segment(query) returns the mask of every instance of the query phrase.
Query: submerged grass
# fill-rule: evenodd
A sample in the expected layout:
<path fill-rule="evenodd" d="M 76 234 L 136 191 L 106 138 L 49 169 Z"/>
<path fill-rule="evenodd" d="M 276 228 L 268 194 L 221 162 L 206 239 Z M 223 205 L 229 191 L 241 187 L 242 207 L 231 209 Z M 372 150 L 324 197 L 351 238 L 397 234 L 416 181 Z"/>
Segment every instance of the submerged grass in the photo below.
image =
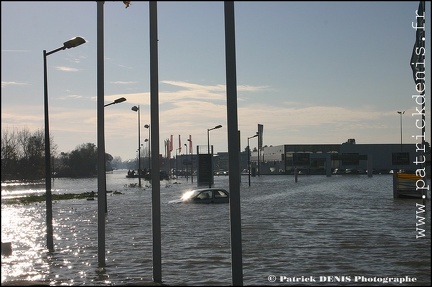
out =
<path fill-rule="evenodd" d="M 44 202 L 46 201 L 46 195 L 45 193 L 41 195 L 32 195 L 24 197 L 17 198 L 5 199 L 2 200 L 2 204 L 22 204 L 26 205 L 31 203 Z M 83 192 L 85 193 L 77 194 L 53 194 L 52 197 L 52 201 L 59 200 L 82 199 L 92 198 L 96 197 L 97 200 L 97 193 L 91 192 Z M 113 194 L 121 194 L 121 192 L 114 191 Z"/>

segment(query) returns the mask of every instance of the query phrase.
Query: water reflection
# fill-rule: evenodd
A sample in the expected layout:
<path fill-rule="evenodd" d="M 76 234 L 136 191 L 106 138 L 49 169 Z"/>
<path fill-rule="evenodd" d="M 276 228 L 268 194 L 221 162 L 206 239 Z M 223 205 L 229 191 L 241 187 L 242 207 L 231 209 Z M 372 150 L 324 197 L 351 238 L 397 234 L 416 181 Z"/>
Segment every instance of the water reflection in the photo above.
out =
<path fill-rule="evenodd" d="M 97 267 L 95 271 L 96 276 L 92 280 L 93 282 L 97 282 L 99 284 L 104 284 L 108 285 L 111 284 L 111 281 L 109 281 L 109 276 L 107 273 L 106 268 Z"/>
<path fill-rule="evenodd" d="M 253 178 L 251 187 L 242 182 L 241 199 L 244 285 L 268 285 L 267 276 L 271 274 L 289 276 L 363 275 L 368 276 L 415 276 L 420 285 L 430 285 L 430 200 L 427 207 L 426 223 L 427 237 L 420 239 L 415 238 L 416 200 L 393 200 L 392 195 L 392 176 L 378 176 L 370 178 L 360 176 L 352 177 L 333 176 L 329 178 L 318 176 L 299 177 L 299 182 L 295 184 L 293 177 L 276 176 Z M 152 273 L 152 247 L 151 194 L 150 189 L 128 187 L 129 179 L 124 178 L 124 174 L 107 174 L 107 188 L 123 192 L 108 195 L 108 213 L 106 219 L 106 268 L 97 268 L 97 201 L 77 200 L 61 200 L 53 203 L 54 236 L 55 252 L 46 252 L 45 213 L 45 204 L 15 205 L 2 205 L 2 241 L 10 241 L 13 245 L 13 254 L 8 257 L 2 256 L 2 283 L 11 280 L 37 280 L 56 285 L 118 285 L 151 281 Z M 185 181 L 180 184 L 171 184 L 161 190 L 162 254 L 163 282 L 169 285 L 231 285 L 231 263 L 229 205 L 173 205 L 167 203 L 195 186 Z M 77 180 L 57 182 L 56 189 L 68 192 L 79 192 L 92 189 L 95 184 L 87 179 L 80 184 Z M 228 189 L 228 177 L 216 177 L 216 185 Z"/>

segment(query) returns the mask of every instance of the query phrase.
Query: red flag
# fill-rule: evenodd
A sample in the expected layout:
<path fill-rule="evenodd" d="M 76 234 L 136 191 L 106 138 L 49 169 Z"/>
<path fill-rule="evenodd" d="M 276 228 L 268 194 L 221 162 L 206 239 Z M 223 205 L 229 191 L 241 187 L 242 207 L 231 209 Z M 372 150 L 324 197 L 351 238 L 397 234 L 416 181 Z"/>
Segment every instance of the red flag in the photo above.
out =
<path fill-rule="evenodd" d="M 181 153 L 181 137 L 179 134 L 179 147 L 178 150 L 179 148 L 179 153 Z"/>
<path fill-rule="evenodd" d="M 192 149 L 193 147 L 192 142 L 192 138 L 190 134 L 189 136 L 189 153 L 192 153 Z"/>

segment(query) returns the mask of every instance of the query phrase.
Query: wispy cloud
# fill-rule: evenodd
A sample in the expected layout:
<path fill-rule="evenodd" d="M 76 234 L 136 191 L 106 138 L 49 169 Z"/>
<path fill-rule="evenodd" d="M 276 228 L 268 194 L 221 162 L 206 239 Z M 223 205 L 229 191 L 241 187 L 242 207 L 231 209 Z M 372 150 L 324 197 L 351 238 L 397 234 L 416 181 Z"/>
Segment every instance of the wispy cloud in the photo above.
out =
<path fill-rule="evenodd" d="M 25 52 L 30 52 L 30 50 L 21 50 L 17 49 L 15 50 L 0 50 L 3 52 L 14 52 L 12 53 L 16 52 L 20 53 Z"/>
<path fill-rule="evenodd" d="M 1 87 L 14 86 L 23 86 L 28 85 L 30 84 L 19 82 L 9 81 L 11 82 L 2 81 L 1 83 Z"/>
<path fill-rule="evenodd" d="M 256 131 L 258 123 L 263 124 L 265 128 L 265 142 L 271 144 L 329 142 L 341 142 L 351 137 L 361 139 L 365 142 L 375 140 L 375 142 L 384 141 L 394 123 L 395 111 L 380 109 L 371 105 L 367 106 L 351 107 L 315 105 L 310 103 L 284 101 L 278 102 L 269 101 L 265 103 L 248 100 L 238 105 L 238 127 L 243 135 L 253 135 Z M 196 144 L 206 142 L 205 131 L 210 127 L 220 124 L 226 129 L 227 113 L 225 85 L 203 85 L 178 81 L 164 81 L 165 84 L 177 87 L 176 91 L 160 91 L 159 96 L 160 111 L 159 115 L 160 133 L 161 140 L 171 134 L 193 135 Z M 113 144 L 121 134 L 121 141 L 131 143 L 131 150 L 136 136 L 136 113 L 130 111 L 131 105 L 141 105 L 142 110 L 141 119 L 142 124 L 150 122 L 150 112 L 149 108 L 150 98 L 149 92 L 107 95 L 104 99 L 106 103 L 113 101 L 118 98 L 125 97 L 127 102 L 105 111 L 106 136 Z M 52 130 L 60 134 L 69 136 L 76 135 L 77 140 L 73 144 L 77 145 L 84 141 L 94 141 L 97 117 L 95 107 L 81 108 L 77 117 L 76 110 L 71 110 L 69 106 L 59 105 L 52 105 L 50 116 L 52 120 Z M 28 113 L 5 113 L 4 119 L 9 125 L 20 126 L 32 120 L 37 121 L 41 127 L 43 118 L 42 113 L 30 116 L 34 112 L 30 109 Z M 262 86 L 246 86 L 238 86 L 246 95 L 257 92 L 265 94 L 272 87 Z M 212 139 L 213 143 L 223 146 L 226 144 L 226 132 L 220 131 Z M 58 99 L 65 100 L 71 100 L 82 99 L 81 95 L 69 95 Z"/>
<path fill-rule="evenodd" d="M 57 70 L 67 72 L 77 72 L 80 70 L 78 69 L 69 67 L 59 66 L 55 68 Z"/>
<path fill-rule="evenodd" d="M 60 100 L 68 100 L 81 99 L 84 97 L 80 95 L 69 95 L 67 96 L 57 98 Z"/>
<path fill-rule="evenodd" d="M 135 81 L 111 81 L 110 84 L 123 85 L 135 84 L 139 82 Z"/>
<path fill-rule="evenodd" d="M 185 88 L 189 90 L 200 91 L 225 92 L 226 90 L 226 85 L 219 84 L 217 85 L 202 85 L 190 83 L 182 81 L 171 81 L 166 80 L 160 82 L 162 83 L 174 86 Z M 242 85 L 238 85 L 237 88 L 238 91 L 243 91 L 254 92 L 261 91 L 269 89 L 269 86 L 258 86 Z"/>

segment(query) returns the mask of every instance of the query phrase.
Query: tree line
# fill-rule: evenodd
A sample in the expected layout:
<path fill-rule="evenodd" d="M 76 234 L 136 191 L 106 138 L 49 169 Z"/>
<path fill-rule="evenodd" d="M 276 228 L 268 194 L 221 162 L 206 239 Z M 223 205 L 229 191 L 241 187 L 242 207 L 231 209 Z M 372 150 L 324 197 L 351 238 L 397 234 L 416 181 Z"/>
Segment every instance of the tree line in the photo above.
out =
<path fill-rule="evenodd" d="M 34 132 L 30 132 L 27 128 L 20 130 L 2 130 L 1 145 L 1 181 L 12 180 L 37 180 L 45 178 L 45 138 L 43 130 L 38 130 Z M 91 177 L 97 175 L 97 148 L 95 144 L 91 143 L 86 143 L 78 145 L 75 149 L 68 153 L 61 152 L 59 155 L 57 152 L 57 145 L 55 145 L 52 138 L 50 140 L 52 177 Z M 105 155 L 106 170 L 112 170 L 111 166 L 112 162 L 121 163 L 121 158 L 118 157 L 114 159 L 109 153 Z"/>

